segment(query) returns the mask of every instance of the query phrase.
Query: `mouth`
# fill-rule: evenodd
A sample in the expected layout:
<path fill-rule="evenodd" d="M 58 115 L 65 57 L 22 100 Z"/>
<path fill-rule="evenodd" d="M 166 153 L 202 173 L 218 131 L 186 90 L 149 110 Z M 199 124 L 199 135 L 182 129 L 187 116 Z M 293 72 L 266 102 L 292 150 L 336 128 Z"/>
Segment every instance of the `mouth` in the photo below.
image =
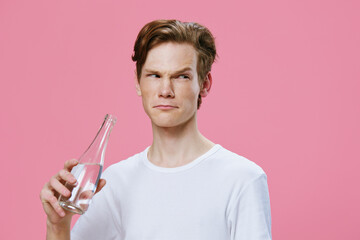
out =
<path fill-rule="evenodd" d="M 168 110 L 178 108 L 177 106 L 169 105 L 157 105 L 152 108 L 154 108 L 162 110 Z"/>

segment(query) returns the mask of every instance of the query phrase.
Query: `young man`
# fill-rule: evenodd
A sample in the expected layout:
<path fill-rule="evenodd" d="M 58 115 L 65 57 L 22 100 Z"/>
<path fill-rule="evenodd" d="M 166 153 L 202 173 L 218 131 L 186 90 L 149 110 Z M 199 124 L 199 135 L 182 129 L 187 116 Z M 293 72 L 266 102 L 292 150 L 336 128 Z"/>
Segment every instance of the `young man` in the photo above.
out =
<path fill-rule="evenodd" d="M 212 80 L 210 71 L 216 55 L 215 40 L 207 28 L 195 23 L 185 23 L 174 20 L 161 20 L 148 23 L 140 32 L 135 43 L 133 59 L 136 63 L 137 79 L 135 83 L 137 94 L 142 97 L 143 106 L 152 123 L 153 137 L 153 144 L 142 152 L 109 167 L 103 174 L 108 186 L 102 189 L 105 184 L 105 180 L 101 180 L 91 206 L 85 214 L 80 217 L 71 233 L 71 239 L 174 240 L 223 240 L 227 239 L 262 240 L 271 239 L 271 227 L 270 206 L 266 175 L 260 167 L 243 157 L 229 151 L 205 138 L 199 131 L 197 125 L 197 110 L 200 106 L 202 98 L 207 96 L 211 88 Z M 48 239 L 70 239 L 70 231 L 71 213 L 65 212 L 58 204 L 55 197 L 60 194 L 69 196 L 70 192 L 63 185 L 65 181 L 76 182 L 69 172 L 76 163 L 75 159 L 65 162 L 65 167 L 45 185 L 40 195 L 47 217 Z"/>

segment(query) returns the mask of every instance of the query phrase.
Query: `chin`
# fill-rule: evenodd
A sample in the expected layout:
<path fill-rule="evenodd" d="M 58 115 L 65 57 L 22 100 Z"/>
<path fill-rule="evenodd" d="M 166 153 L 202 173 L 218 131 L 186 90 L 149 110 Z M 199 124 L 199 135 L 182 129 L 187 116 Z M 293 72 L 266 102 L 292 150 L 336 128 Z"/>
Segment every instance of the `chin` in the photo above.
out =
<path fill-rule="evenodd" d="M 165 128 L 169 128 L 176 127 L 182 124 L 171 122 L 172 121 L 167 122 L 161 121 L 153 121 L 152 123 L 158 127 Z"/>
<path fill-rule="evenodd" d="M 186 118 L 183 116 L 179 116 L 179 114 L 167 115 L 169 114 L 161 114 L 157 115 L 153 114 L 155 115 L 147 115 L 150 117 L 152 124 L 158 127 L 167 128 L 178 127 L 184 125 L 185 125 L 193 120 L 195 116 L 195 114 L 192 115 L 188 114 L 190 115 Z"/>
<path fill-rule="evenodd" d="M 179 127 L 183 126 L 190 122 L 192 118 L 191 118 L 187 120 L 173 119 L 152 119 L 152 124 L 158 127 L 164 128 L 168 128 Z"/>

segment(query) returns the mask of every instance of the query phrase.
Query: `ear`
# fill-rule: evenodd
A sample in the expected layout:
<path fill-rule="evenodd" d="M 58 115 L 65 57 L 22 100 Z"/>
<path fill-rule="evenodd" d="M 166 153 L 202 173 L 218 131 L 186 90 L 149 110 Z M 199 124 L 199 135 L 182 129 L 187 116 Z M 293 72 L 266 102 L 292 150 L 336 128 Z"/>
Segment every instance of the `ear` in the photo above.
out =
<path fill-rule="evenodd" d="M 141 81 L 137 78 L 137 74 L 135 70 L 135 77 L 134 78 L 135 82 L 135 86 L 138 97 L 139 96 L 143 95 L 141 93 L 140 82 L 138 81 Z"/>
<path fill-rule="evenodd" d="M 200 94 L 201 97 L 205 97 L 209 94 L 212 84 L 212 77 L 210 71 L 206 76 L 206 77 L 201 87 Z"/>

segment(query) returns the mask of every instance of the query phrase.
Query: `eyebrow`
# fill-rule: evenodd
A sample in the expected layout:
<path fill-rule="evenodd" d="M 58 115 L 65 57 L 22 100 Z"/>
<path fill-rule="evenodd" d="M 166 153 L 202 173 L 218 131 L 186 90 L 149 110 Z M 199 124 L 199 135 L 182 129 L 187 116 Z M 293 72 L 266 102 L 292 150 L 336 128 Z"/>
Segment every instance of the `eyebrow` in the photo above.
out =
<path fill-rule="evenodd" d="M 193 70 L 192 69 L 191 67 L 186 67 L 184 68 L 179 70 L 174 73 L 175 74 L 183 73 L 189 71 Z"/>
<path fill-rule="evenodd" d="M 176 74 L 174 75 L 181 73 L 183 73 L 187 71 L 191 71 L 193 69 L 190 67 L 185 67 L 185 68 L 178 70 L 171 74 Z M 159 75 L 160 73 L 159 71 L 150 69 L 144 69 L 144 72 L 150 73 L 157 74 Z"/>

